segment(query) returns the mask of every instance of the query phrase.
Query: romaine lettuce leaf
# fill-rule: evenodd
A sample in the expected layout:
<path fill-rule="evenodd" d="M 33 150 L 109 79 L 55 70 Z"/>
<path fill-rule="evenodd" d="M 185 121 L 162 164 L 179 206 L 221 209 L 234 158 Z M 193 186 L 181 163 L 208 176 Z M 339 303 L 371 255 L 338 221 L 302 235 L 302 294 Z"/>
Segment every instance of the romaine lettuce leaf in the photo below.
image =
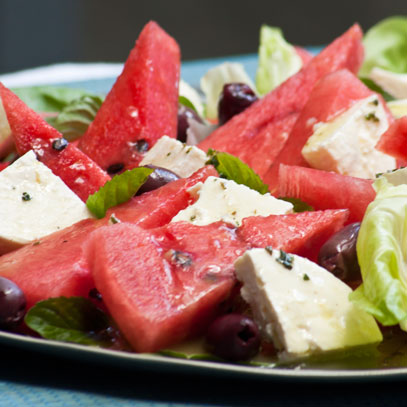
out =
<path fill-rule="evenodd" d="M 400 324 L 404 325 L 407 320 L 407 185 L 405 184 L 395 186 L 389 183 L 385 177 L 379 177 L 373 185 L 377 193 L 375 200 L 368 207 L 360 228 L 357 244 L 357 253 L 363 280 L 363 284 L 350 295 L 351 300 L 370 313 L 383 325 L 393 325 Z"/>
<path fill-rule="evenodd" d="M 373 67 L 379 67 L 392 72 L 401 73 L 407 73 L 407 16 L 395 16 L 383 20 L 369 29 L 364 37 L 365 57 L 364 63 L 359 73 L 360 76 L 367 77 Z"/>
<path fill-rule="evenodd" d="M 259 61 L 256 76 L 256 85 L 258 92 L 262 95 L 267 93 L 276 87 L 292 75 L 301 69 L 302 65 L 302 61 L 295 48 L 286 41 L 283 36 L 282 31 L 278 28 L 262 25 L 260 32 Z"/>
<path fill-rule="evenodd" d="M 201 78 L 200 83 L 201 88 L 206 98 L 206 118 L 212 121 L 216 121 L 218 117 L 218 101 L 224 85 L 230 83 L 244 83 L 251 87 L 255 91 L 254 85 L 244 68 L 242 64 L 225 62 L 211 69 Z"/>

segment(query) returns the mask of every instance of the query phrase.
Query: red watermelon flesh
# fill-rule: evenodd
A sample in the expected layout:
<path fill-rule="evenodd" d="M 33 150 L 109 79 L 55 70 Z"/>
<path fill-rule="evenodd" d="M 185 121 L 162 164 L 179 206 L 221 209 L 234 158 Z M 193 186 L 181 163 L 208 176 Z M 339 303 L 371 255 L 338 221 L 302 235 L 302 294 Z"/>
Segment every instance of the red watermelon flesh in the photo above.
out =
<path fill-rule="evenodd" d="M 250 141 L 250 147 L 241 150 L 235 154 L 230 153 L 239 157 L 247 164 L 263 179 L 268 169 L 277 157 L 284 146 L 287 139 L 298 117 L 298 113 L 293 113 L 281 119 L 276 120 L 264 126 Z M 228 148 L 230 151 L 231 147 Z"/>
<path fill-rule="evenodd" d="M 184 222 L 179 222 L 156 229 L 147 231 L 131 224 L 119 224 L 102 228 L 93 233 L 87 249 L 88 256 L 96 286 L 102 295 L 108 309 L 126 338 L 137 352 L 153 352 L 171 345 L 196 334 L 201 333 L 221 308 L 222 303 L 227 300 L 235 283 L 233 261 L 245 251 L 245 245 L 235 237 L 235 230 L 220 222 L 205 226 L 197 226 Z"/>
<path fill-rule="evenodd" d="M 394 122 L 389 128 L 381 137 L 379 141 L 376 146 L 377 149 L 384 153 L 392 156 L 400 160 L 406 161 L 407 157 L 407 116 L 403 116 Z"/>
<path fill-rule="evenodd" d="M 108 169 L 110 165 L 123 164 L 125 169 L 130 169 L 138 165 L 142 158 L 146 147 L 151 148 L 158 139 L 164 135 L 176 138 L 177 132 L 178 88 L 180 65 L 180 51 L 176 41 L 165 32 L 154 22 L 149 22 L 143 29 L 124 66 L 123 72 L 116 81 L 86 133 L 80 140 L 77 146 L 104 169 Z"/>
<path fill-rule="evenodd" d="M 61 151 L 58 151 L 52 147 L 52 143 L 62 137 L 60 133 L 46 122 L 36 113 L 32 110 L 12 92 L 0 83 L 0 97 L 2 101 L 13 136 L 17 151 L 21 155 L 32 149 L 36 154 L 38 159 L 50 168 L 55 175 L 59 176 L 72 191 L 74 192 L 84 201 L 106 183 L 110 178 L 98 165 L 73 145 L 69 145 Z"/>
<path fill-rule="evenodd" d="M 287 197 L 298 198 L 312 206 L 317 210 L 330 209 L 349 209 L 350 213 L 347 223 L 358 222 L 362 220 L 368 204 L 375 198 L 375 192 L 372 186 L 372 180 L 363 179 L 299 166 L 292 166 L 281 164 L 280 166 L 278 182 L 279 186 L 278 194 L 282 197 Z"/>
<path fill-rule="evenodd" d="M 299 46 L 296 46 L 294 47 L 297 53 L 300 57 L 302 61 L 303 65 L 303 66 L 309 63 L 314 56 L 314 55 L 304 48 Z"/>
<path fill-rule="evenodd" d="M 110 209 L 107 213 L 107 218 L 113 214 L 122 222 L 126 222 L 135 223 L 139 226 L 148 229 L 158 227 L 169 223 L 174 216 L 181 210 L 185 209 L 189 204 L 193 203 L 193 197 L 186 191 L 199 182 L 203 182 L 210 176 L 218 176 L 217 171 L 211 166 L 205 166 L 197 171 L 188 178 L 183 178 L 172 182 L 156 190 L 138 196 L 127 202 L 117 207 Z"/>
<path fill-rule="evenodd" d="M 350 72 L 346 70 L 341 70 L 326 76 L 320 80 L 311 93 L 310 97 L 293 128 L 285 144 L 280 153 L 264 176 L 264 180 L 269 186 L 272 193 L 276 192 L 278 179 L 278 171 L 280 163 L 291 165 L 295 165 L 307 167 L 310 166 L 302 156 L 301 151 L 309 137 L 314 133 L 314 125 L 318 123 L 330 121 L 344 111 L 350 108 L 352 104 L 373 94 L 359 79 Z"/>
<path fill-rule="evenodd" d="M 362 31 L 358 25 L 354 25 L 346 32 L 323 50 L 296 74 L 289 78 L 277 88 L 220 127 L 197 146 L 206 151 L 210 148 L 217 150 L 229 152 L 229 150 L 224 150 L 224 146 L 232 147 L 236 143 L 245 145 L 250 150 L 250 141 L 263 127 L 276 120 L 283 118 L 292 113 L 301 111 L 307 101 L 314 86 L 319 79 L 332 72 L 345 68 L 356 73 L 359 69 L 363 60 Z"/>
<path fill-rule="evenodd" d="M 180 209 L 184 209 L 190 202 L 191 196 L 185 191 L 199 181 L 203 181 L 209 176 L 215 173 L 214 167 L 205 167 L 186 179 L 181 179 L 150 192 L 134 198 L 126 203 L 111 209 L 105 218 L 99 220 L 88 219 L 41 239 L 40 243 L 34 243 L 0 257 L 0 275 L 11 279 L 22 289 L 26 296 L 28 308 L 38 301 L 57 296 L 87 296 L 90 288 L 95 287 L 83 251 L 83 246 L 92 231 L 107 224 L 112 213 L 120 220 L 137 224 L 144 228 L 161 226 L 170 221 Z"/>
<path fill-rule="evenodd" d="M 283 215 L 271 215 L 263 218 L 257 217 L 250 217 L 243 219 L 242 223 L 237 232 L 238 236 L 247 242 L 250 247 L 258 247 L 263 248 L 267 246 L 277 249 L 282 249 L 288 252 L 309 258 L 311 260 L 316 261 L 320 247 L 335 233 L 343 227 L 349 215 L 349 210 L 330 210 L 306 212 Z"/>

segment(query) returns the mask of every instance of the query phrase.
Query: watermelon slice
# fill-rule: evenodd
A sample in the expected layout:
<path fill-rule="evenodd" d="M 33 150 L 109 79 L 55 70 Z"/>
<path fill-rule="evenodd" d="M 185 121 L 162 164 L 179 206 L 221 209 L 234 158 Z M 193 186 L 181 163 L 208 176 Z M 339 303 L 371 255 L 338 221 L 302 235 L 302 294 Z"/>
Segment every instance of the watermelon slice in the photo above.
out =
<path fill-rule="evenodd" d="M 276 249 L 283 249 L 288 252 L 300 255 L 308 258 L 313 261 L 316 261 L 320 247 L 335 233 L 345 226 L 350 211 L 346 210 L 330 210 L 306 212 L 283 215 L 272 215 L 263 218 L 255 217 L 250 217 L 243 219 L 241 227 L 237 231 L 238 236 L 246 241 L 251 247 L 262 248 L 269 246 Z"/>
<path fill-rule="evenodd" d="M 287 197 L 298 198 L 312 206 L 317 210 L 328 209 L 349 209 L 349 217 L 347 223 L 360 222 L 363 218 L 365 212 L 368 205 L 375 197 L 375 192 L 372 186 L 373 181 L 309 168 L 297 166 L 290 166 L 282 164 L 280 166 L 278 182 L 279 186 L 278 194 L 282 197 Z"/>
<path fill-rule="evenodd" d="M 307 103 L 301 112 L 299 117 L 278 157 L 274 161 L 272 165 L 265 175 L 264 180 L 269 186 L 272 193 L 276 191 L 278 178 L 278 170 L 280 163 L 308 167 L 310 166 L 302 156 L 301 151 L 309 137 L 314 133 L 314 125 L 318 123 L 330 121 L 340 114 L 344 111 L 350 108 L 352 104 L 373 94 L 357 77 L 347 70 L 341 70 L 326 76 L 320 80 L 313 90 Z"/>
<path fill-rule="evenodd" d="M 400 160 L 406 161 L 407 157 L 407 116 L 403 116 L 394 122 L 389 128 L 381 137 L 379 141 L 376 146 L 376 148 L 384 153 L 392 156 Z"/>
<path fill-rule="evenodd" d="M 228 299 L 235 282 L 233 262 L 246 248 L 244 243 L 234 237 L 235 229 L 229 229 L 224 223 L 220 222 L 205 226 L 197 226 L 184 222 L 178 222 L 156 229 L 147 231 L 131 224 L 119 224 L 102 228 L 94 232 L 87 248 L 88 258 L 91 265 L 96 287 L 102 295 L 105 304 L 123 333 L 136 352 L 153 352 L 181 341 L 186 338 L 202 332 L 220 309 L 223 302 Z"/>
<path fill-rule="evenodd" d="M 0 275 L 11 279 L 22 289 L 26 296 L 28 308 L 41 300 L 58 296 L 87 296 L 90 289 L 94 287 L 87 262 L 84 256 L 83 245 L 88 239 L 91 232 L 109 223 L 110 216 L 114 213 L 115 217 L 122 221 L 131 222 L 145 228 L 162 226 L 169 222 L 176 213 L 187 206 L 192 198 L 185 190 L 217 172 L 209 166 L 198 171 L 189 178 L 177 180 L 158 189 L 134 198 L 126 203 L 111 209 L 105 218 L 99 220 L 89 219 L 82 221 L 63 230 L 59 231 L 23 248 L 0 257 Z"/>
<path fill-rule="evenodd" d="M 349 30 L 327 47 L 318 55 L 311 60 L 301 71 L 291 77 L 270 93 L 256 102 L 240 114 L 234 117 L 216 130 L 197 146 L 205 151 L 211 148 L 216 150 L 230 152 L 228 148 L 234 148 L 235 143 L 256 154 L 251 148 L 251 139 L 265 127 L 284 118 L 291 113 L 299 112 L 305 105 L 314 86 L 319 79 L 332 72 L 346 68 L 356 73 L 359 69 L 363 59 L 362 33 L 359 25 L 354 25 Z M 276 144 L 281 143 L 278 138 Z"/>
<path fill-rule="evenodd" d="M 93 122 L 79 142 L 78 147 L 101 166 L 105 170 L 121 168 L 128 169 L 136 167 L 143 157 L 143 152 L 152 147 L 157 140 L 164 135 L 176 138 L 177 132 L 178 88 L 180 65 L 180 51 L 176 41 L 165 32 L 154 22 L 149 22 L 142 31 L 124 66 L 123 72 L 116 81 L 97 114 Z"/>
<path fill-rule="evenodd" d="M 36 113 L 32 110 L 12 92 L 0 83 L 0 96 L 14 140 L 17 151 L 21 156 L 31 149 L 36 153 L 38 159 L 50 168 L 55 175 L 59 176 L 65 183 L 74 192 L 84 201 L 92 194 L 98 190 L 110 177 L 96 164 L 88 157 L 74 146 L 70 145 L 60 148 L 56 148 L 57 144 L 64 145 L 60 141 L 64 141 L 61 134 L 46 122 Z"/>

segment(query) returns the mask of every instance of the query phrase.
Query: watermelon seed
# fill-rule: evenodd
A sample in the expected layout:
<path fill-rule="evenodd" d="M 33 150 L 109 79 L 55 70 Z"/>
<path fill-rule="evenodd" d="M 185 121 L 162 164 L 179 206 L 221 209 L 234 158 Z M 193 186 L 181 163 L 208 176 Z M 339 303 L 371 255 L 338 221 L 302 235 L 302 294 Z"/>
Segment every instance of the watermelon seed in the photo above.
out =
<path fill-rule="evenodd" d="M 111 165 L 107 168 L 107 170 L 108 174 L 113 175 L 118 173 L 124 169 L 124 164 L 122 163 L 116 163 Z"/>
<path fill-rule="evenodd" d="M 140 153 L 147 152 L 149 148 L 149 146 L 148 142 L 144 139 L 139 139 L 141 140 L 137 140 L 134 144 L 131 145 Z"/>
<path fill-rule="evenodd" d="M 60 138 L 55 140 L 52 142 L 52 148 L 57 151 L 61 151 L 65 149 L 68 145 L 69 144 L 67 140 L 64 138 Z"/>
<path fill-rule="evenodd" d="M 100 292 L 95 288 L 91 288 L 93 289 L 90 289 L 89 294 L 88 292 L 89 297 L 95 299 L 99 301 L 102 301 L 102 296 Z"/>
<path fill-rule="evenodd" d="M 165 257 L 169 257 L 171 262 L 182 267 L 188 267 L 192 265 L 192 260 L 191 256 L 187 253 L 171 249 L 167 252 Z"/>

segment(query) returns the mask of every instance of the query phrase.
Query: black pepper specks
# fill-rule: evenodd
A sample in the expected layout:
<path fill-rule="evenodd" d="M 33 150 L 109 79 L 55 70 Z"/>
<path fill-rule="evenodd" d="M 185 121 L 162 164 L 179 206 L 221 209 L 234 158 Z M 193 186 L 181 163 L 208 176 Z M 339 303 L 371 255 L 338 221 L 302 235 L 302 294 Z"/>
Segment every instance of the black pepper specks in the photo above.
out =
<path fill-rule="evenodd" d="M 60 138 L 55 140 L 52 142 L 52 148 L 57 151 L 61 151 L 65 149 L 68 146 L 69 142 L 64 138 Z"/>
<path fill-rule="evenodd" d="M 30 201 L 32 198 L 29 193 L 25 192 L 23 192 L 22 195 L 22 200 L 25 201 Z"/>
<path fill-rule="evenodd" d="M 265 249 L 267 253 L 271 255 L 273 254 L 273 250 L 272 246 L 266 246 Z"/>
<path fill-rule="evenodd" d="M 293 267 L 293 263 L 294 257 L 291 255 L 287 253 L 282 250 L 280 250 L 280 256 L 275 260 L 284 266 L 286 268 L 291 270 Z"/>

